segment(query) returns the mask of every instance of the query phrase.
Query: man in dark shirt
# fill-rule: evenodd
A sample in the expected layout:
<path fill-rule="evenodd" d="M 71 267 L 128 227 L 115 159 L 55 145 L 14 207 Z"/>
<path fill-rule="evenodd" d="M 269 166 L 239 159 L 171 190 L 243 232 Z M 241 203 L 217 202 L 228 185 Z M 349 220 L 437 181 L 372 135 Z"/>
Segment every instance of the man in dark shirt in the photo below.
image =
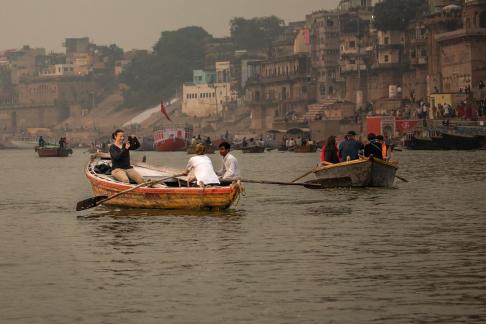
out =
<path fill-rule="evenodd" d="M 117 180 L 125 183 L 129 183 L 131 179 L 132 180 L 139 184 L 144 182 L 143 177 L 136 171 L 133 168 L 130 164 L 130 155 L 129 151 L 138 149 L 140 147 L 140 143 L 138 141 L 135 136 L 129 143 L 124 143 L 125 136 L 122 130 L 118 129 L 113 133 L 112 137 L 115 143 L 110 146 L 110 154 L 112 161 L 112 176 Z"/>
<path fill-rule="evenodd" d="M 364 153 L 366 157 L 368 157 L 372 155 L 374 158 L 382 159 L 383 160 L 381 144 L 377 142 L 376 136 L 374 133 L 370 133 L 368 136 L 369 143 L 365 145 L 364 149 Z"/>
<path fill-rule="evenodd" d="M 347 134 L 344 141 L 339 145 L 339 155 L 341 159 L 342 163 L 343 162 L 350 160 L 355 160 L 359 159 L 359 151 L 363 149 L 363 144 L 355 139 L 356 133 L 352 130 L 347 133 Z"/>

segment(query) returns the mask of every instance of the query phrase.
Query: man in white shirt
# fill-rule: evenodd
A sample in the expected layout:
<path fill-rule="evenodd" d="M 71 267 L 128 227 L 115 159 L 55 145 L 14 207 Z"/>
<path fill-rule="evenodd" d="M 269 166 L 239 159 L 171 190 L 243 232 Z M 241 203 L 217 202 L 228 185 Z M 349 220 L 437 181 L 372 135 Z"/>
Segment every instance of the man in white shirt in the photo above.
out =
<path fill-rule="evenodd" d="M 197 144 L 195 150 L 196 155 L 190 158 L 186 167 L 185 174 L 191 174 L 188 180 L 190 182 L 194 180 L 194 177 L 199 186 L 203 187 L 206 185 L 219 185 L 220 183 L 219 179 L 214 170 L 211 159 L 205 155 L 205 146 L 201 144 Z"/>
<path fill-rule="evenodd" d="M 215 173 L 220 177 L 221 181 L 228 182 L 239 179 L 240 177 L 240 173 L 237 160 L 230 152 L 231 147 L 229 143 L 224 142 L 219 145 L 219 154 L 223 157 L 223 161 L 222 168 Z"/>

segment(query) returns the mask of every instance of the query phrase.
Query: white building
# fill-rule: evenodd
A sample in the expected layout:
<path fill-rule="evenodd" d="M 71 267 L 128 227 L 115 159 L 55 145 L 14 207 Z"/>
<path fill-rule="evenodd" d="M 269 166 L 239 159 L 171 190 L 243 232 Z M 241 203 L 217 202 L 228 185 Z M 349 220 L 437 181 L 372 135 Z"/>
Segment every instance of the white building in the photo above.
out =
<path fill-rule="evenodd" d="M 74 75 L 74 65 L 72 64 L 54 64 L 56 65 L 51 65 L 46 69 L 42 71 L 39 72 L 39 76 L 45 77 L 58 76 L 63 76 Z"/>
<path fill-rule="evenodd" d="M 189 83 L 183 84 L 183 91 L 182 112 L 189 116 L 202 117 L 206 117 L 212 115 L 217 115 L 223 112 L 227 103 L 236 100 L 236 93 L 231 90 L 230 83 L 199 84 Z"/>

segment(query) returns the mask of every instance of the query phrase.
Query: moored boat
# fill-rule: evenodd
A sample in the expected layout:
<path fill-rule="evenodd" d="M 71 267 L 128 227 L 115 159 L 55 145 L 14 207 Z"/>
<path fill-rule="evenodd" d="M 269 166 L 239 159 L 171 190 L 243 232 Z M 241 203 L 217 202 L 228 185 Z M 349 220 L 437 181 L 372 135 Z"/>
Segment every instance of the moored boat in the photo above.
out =
<path fill-rule="evenodd" d="M 323 166 L 314 172 L 318 179 L 340 179 L 351 178 L 351 186 L 356 187 L 392 187 L 394 182 L 396 172 L 398 168 L 397 162 L 388 162 L 377 159 L 361 157 L 360 159 Z"/>
<path fill-rule="evenodd" d="M 175 178 L 153 187 L 144 187 L 138 188 L 131 192 L 120 196 L 106 202 L 105 205 L 133 208 L 166 209 L 225 209 L 230 207 L 240 194 L 240 186 L 239 182 L 233 182 L 230 186 L 192 187 L 182 186 L 180 181 L 184 182 L 188 179 L 184 177 Z M 117 181 L 109 175 L 102 173 L 97 173 L 97 165 L 104 164 L 110 165 L 110 161 L 103 161 L 96 159 L 92 159 L 88 164 L 85 170 L 86 175 L 95 195 L 104 196 L 110 196 L 120 192 L 134 187 L 134 184 L 128 184 Z M 179 173 L 180 171 L 157 167 L 144 164 L 134 164 L 135 170 L 141 174 L 145 180 L 151 179 L 156 180 Z"/>
<path fill-rule="evenodd" d="M 71 148 L 62 148 L 58 146 L 47 146 L 45 147 L 36 147 L 35 150 L 38 154 L 39 157 L 67 157 L 74 152 Z"/>
<path fill-rule="evenodd" d="M 264 153 L 265 151 L 265 147 L 263 146 L 252 146 L 250 147 L 246 147 L 242 148 L 242 152 L 245 153 Z"/>
<path fill-rule="evenodd" d="M 444 133 L 440 133 L 436 136 L 433 136 L 421 138 L 415 136 L 415 134 L 408 134 L 404 144 L 406 148 L 413 150 L 473 150 L 480 149 L 483 143 L 480 136 L 467 136 L 452 134 Z"/>
<path fill-rule="evenodd" d="M 154 132 L 154 146 L 156 151 L 184 151 L 186 148 L 186 144 L 190 141 L 192 134 L 192 129 L 187 127 L 178 127 L 174 128 L 163 128 Z"/>

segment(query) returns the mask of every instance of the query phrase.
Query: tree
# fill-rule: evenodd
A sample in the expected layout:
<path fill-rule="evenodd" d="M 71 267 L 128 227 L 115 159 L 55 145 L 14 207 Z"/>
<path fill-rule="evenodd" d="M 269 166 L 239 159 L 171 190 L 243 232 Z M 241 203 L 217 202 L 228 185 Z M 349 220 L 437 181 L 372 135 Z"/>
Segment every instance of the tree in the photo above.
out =
<path fill-rule="evenodd" d="M 136 57 L 127 67 L 121 78 L 122 82 L 126 83 L 129 88 L 124 94 L 124 106 L 129 107 L 145 107 L 156 104 L 162 99 L 168 99 L 176 93 L 176 89 L 184 82 L 192 80 L 192 74 L 193 70 L 202 68 L 204 64 L 204 48 L 205 42 L 212 37 L 203 28 L 193 26 L 184 28 L 174 31 L 163 31 L 160 38 L 153 48 L 153 53 L 146 55 Z"/>
<path fill-rule="evenodd" d="M 240 17 L 233 18 L 230 22 L 230 26 L 231 38 L 238 49 L 250 49 L 265 48 L 269 46 L 273 40 L 277 38 L 281 33 L 285 23 L 283 20 L 275 16 L 270 16 L 268 17 L 256 17 L 251 19 L 247 19 Z"/>
<path fill-rule="evenodd" d="M 425 0 L 385 0 L 375 5 L 374 10 L 374 25 L 378 30 L 385 31 L 405 31 L 408 25 L 420 12 L 425 4 Z"/>

